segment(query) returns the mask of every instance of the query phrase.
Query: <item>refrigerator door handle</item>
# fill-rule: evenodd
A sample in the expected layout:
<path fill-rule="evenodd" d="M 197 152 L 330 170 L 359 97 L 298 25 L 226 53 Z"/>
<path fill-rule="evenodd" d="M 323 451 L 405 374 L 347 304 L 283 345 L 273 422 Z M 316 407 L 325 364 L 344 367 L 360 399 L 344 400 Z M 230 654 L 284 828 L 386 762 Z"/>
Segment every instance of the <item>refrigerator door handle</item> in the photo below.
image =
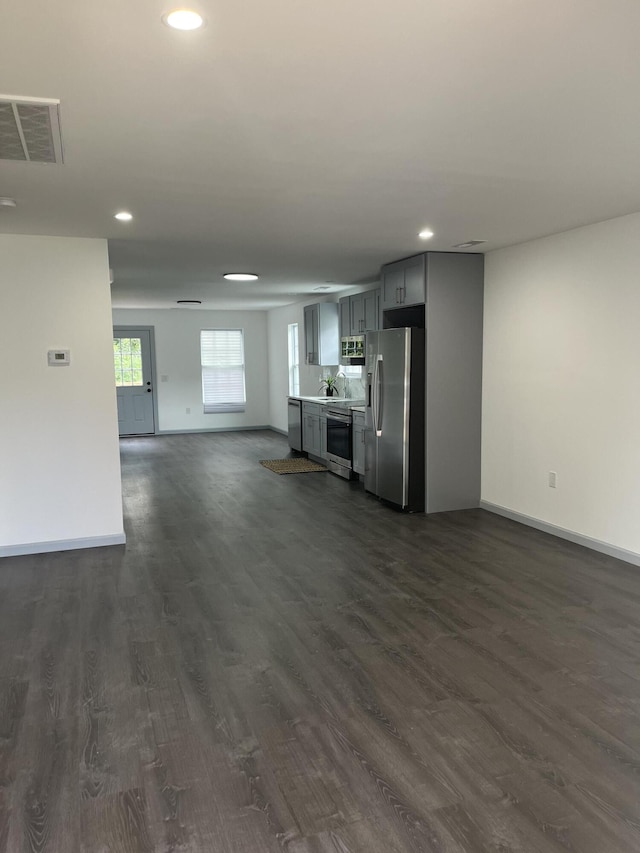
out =
<path fill-rule="evenodd" d="M 374 425 L 376 436 L 378 437 L 382 435 L 381 423 L 382 405 L 382 379 L 381 375 L 383 359 L 382 355 L 378 354 L 376 358 L 374 374 Z"/>
<path fill-rule="evenodd" d="M 377 406 L 377 392 L 378 384 L 377 386 L 378 372 L 378 358 L 376 355 L 373 370 L 373 377 L 371 386 L 372 402 L 373 429 L 375 434 L 378 435 L 377 430 L 378 421 Z"/>

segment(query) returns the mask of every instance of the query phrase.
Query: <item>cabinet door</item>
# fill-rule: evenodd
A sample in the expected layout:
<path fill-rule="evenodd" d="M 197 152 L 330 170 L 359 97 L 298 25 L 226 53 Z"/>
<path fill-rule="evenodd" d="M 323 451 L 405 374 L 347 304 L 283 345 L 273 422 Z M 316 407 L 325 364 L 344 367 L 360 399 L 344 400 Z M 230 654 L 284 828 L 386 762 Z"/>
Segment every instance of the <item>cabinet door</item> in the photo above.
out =
<path fill-rule="evenodd" d="M 351 333 L 350 297 L 344 297 L 339 300 L 340 337 L 350 337 Z"/>
<path fill-rule="evenodd" d="M 320 417 L 316 415 L 314 425 L 314 455 L 319 457 L 322 456 L 322 445 L 321 436 Z"/>
<path fill-rule="evenodd" d="M 319 456 L 321 451 L 320 428 L 320 419 L 318 415 L 313 415 L 307 414 L 304 418 L 303 441 L 303 450 L 315 456 Z"/>
<path fill-rule="evenodd" d="M 364 313 L 364 332 L 375 331 L 379 330 L 379 301 L 380 291 L 377 289 L 363 293 Z"/>
<path fill-rule="evenodd" d="M 326 460 L 327 452 L 327 421 L 326 417 L 319 417 L 320 439 L 320 457 Z"/>
<path fill-rule="evenodd" d="M 306 453 L 311 451 L 313 439 L 311 419 L 309 415 L 304 415 L 302 419 L 302 433 L 303 441 L 302 448 Z"/>
<path fill-rule="evenodd" d="M 318 364 L 318 348 L 318 305 L 311 305 L 304 308 L 305 353 L 305 364 Z"/>
<path fill-rule="evenodd" d="M 424 304 L 426 300 L 426 273 L 425 256 L 421 255 L 416 258 L 409 259 L 406 263 L 404 271 L 404 285 L 402 295 L 402 305 L 413 305 Z"/>
<path fill-rule="evenodd" d="M 364 475 L 365 471 L 365 447 L 364 443 L 365 437 L 365 424 L 354 421 L 353 428 L 353 469 L 355 473 Z"/>
<path fill-rule="evenodd" d="M 388 265 L 382 269 L 381 295 L 381 308 L 384 310 L 397 307 L 400 303 L 401 293 L 404 287 L 404 267 L 401 263 Z"/>
<path fill-rule="evenodd" d="M 364 333 L 364 302 L 363 298 L 364 294 L 357 294 L 350 297 L 351 315 L 351 335 L 358 335 Z"/>

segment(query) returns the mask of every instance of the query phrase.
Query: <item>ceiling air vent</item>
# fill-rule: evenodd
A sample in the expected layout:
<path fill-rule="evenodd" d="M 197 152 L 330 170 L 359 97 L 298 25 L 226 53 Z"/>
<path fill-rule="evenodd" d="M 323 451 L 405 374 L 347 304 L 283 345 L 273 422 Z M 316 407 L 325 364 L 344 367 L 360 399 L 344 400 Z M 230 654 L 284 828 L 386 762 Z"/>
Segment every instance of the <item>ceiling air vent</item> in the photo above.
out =
<path fill-rule="evenodd" d="M 470 248 L 488 242 L 485 240 L 471 240 L 458 244 L 454 245 L 453 248 L 462 249 Z"/>
<path fill-rule="evenodd" d="M 14 96 L 0 95 L 0 159 L 6 160 L 62 164 L 63 158 L 59 111 L 59 100 Z"/>

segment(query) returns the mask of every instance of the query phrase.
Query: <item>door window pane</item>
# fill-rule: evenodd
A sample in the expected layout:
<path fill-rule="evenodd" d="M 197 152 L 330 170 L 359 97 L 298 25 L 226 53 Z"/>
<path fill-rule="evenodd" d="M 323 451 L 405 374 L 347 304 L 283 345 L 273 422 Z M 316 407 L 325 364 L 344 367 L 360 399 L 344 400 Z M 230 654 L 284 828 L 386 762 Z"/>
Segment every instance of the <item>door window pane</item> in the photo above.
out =
<path fill-rule="evenodd" d="M 141 342 L 141 338 L 126 338 L 114 338 L 114 365 L 116 386 L 143 386 Z"/>

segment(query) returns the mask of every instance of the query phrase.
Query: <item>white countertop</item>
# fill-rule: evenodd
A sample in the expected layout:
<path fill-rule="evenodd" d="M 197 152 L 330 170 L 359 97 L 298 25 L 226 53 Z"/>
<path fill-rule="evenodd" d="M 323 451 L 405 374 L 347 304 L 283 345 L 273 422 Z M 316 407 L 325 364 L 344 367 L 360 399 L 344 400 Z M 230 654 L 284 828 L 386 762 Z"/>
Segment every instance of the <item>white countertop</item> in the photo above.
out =
<path fill-rule="evenodd" d="M 323 405 L 337 404 L 342 407 L 365 412 L 364 401 L 360 398 L 347 398 L 335 396 L 330 397 L 324 396 L 288 395 L 288 399 L 295 399 L 304 402 L 311 402 Z"/>

